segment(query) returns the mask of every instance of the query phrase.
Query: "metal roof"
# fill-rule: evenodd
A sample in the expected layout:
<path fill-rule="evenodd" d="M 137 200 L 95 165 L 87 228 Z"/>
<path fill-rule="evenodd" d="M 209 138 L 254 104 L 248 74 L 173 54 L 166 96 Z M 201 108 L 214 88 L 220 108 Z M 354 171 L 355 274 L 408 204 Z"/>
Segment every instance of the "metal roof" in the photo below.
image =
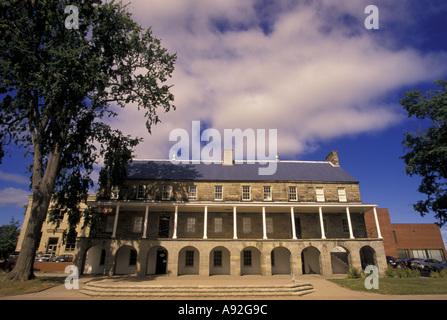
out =
<path fill-rule="evenodd" d="M 290 162 L 284 161 L 277 162 L 277 171 L 272 175 L 259 175 L 258 170 L 259 166 L 266 167 L 267 165 L 243 163 L 242 164 L 224 165 L 218 163 L 206 164 L 202 162 L 197 164 L 174 164 L 167 160 L 134 160 L 129 165 L 127 169 L 127 175 L 128 179 L 154 180 L 189 180 L 212 181 L 310 181 L 358 183 L 359 182 L 339 166 L 335 166 L 328 162 Z"/>

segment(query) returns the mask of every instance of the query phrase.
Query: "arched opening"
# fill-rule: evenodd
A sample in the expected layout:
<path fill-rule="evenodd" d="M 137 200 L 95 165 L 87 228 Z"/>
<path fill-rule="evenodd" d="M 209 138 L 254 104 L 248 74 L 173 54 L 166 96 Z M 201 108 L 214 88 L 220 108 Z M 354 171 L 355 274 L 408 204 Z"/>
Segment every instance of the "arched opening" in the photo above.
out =
<path fill-rule="evenodd" d="M 147 262 L 147 266 L 146 273 L 149 275 L 160 275 L 167 274 L 168 253 L 167 249 L 161 246 L 158 246 L 151 248 L 148 253 Z"/>
<path fill-rule="evenodd" d="M 195 247 L 189 246 L 181 249 L 179 253 L 178 260 L 178 275 L 195 274 L 199 274 L 199 269 L 200 253 Z"/>
<path fill-rule="evenodd" d="M 257 248 L 253 247 L 245 247 L 241 252 L 241 275 L 256 274 L 261 274 L 261 267 L 260 260 L 261 254 L 259 250 Z"/>
<path fill-rule="evenodd" d="M 331 257 L 332 273 L 335 274 L 345 274 L 348 272 L 349 268 L 349 251 L 345 248 L 340 246 L 336 246 L 330 251 Z"/>
<path fill-rule="evenodd" d="M 136 274 L 137 256 L 137 252 L 135 248 L 131 246 L 124 246 L 119 248 L 116 254 L 115 267 L 115 274 L 123 275 L 126 274 Z"/>
<path fill-rule="evenodd" d="M 214 248 L 210 253 L 209 270 L 209 274 L 212 275 L 229 275 L 230 273 L 230 251 L 226 248 L 222 246 L 221 246 Z"/>
<path fill-rule="evenodd" d="M 277 274 L 290 274 L 291 272 L 291 265 L 290 261 L 291 255 L 290 251 L 286 248 L 282 247 L 276 247 L 278 248 L 274 248 L 271 252 L 272 275 Z"/>
<path fill-rule="evenodd" d="M 88 249 L 86 253 L 83 274 L 104 274 L 104 266 L 105 262 L 106 250 L 102 249 L 100 245 L 96 245 Z"/>
<path fill-rule="evenodd" d="M 319 274 L 321 273 L 320 264 L 320 251 L 316 248 L 311 246 L 304 249 L 303 250 L 301 254 L 302 262 L 302 273 L 305 274 Z"/>
<path fill-rule="evenodd" d="M 376 260 L 376 253 L 374 249 L 372 247 L 368 246 L 365 246 L 360 249 L 360 256 L 362 268 L 363 270 L 369 265 L 377 265 Z"/>

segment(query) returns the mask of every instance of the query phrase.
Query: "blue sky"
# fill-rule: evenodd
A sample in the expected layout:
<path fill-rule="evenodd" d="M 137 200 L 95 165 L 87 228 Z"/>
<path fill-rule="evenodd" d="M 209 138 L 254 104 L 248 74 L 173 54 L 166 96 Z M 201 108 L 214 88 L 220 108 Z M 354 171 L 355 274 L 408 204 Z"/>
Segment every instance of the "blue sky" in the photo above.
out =
<path fill-rule="evenodd" d="M 447 3 L 443 1 L 376 1 L 342 0 L 338 1 L 254 0 L 175 0 L 133 0 L 129 7 L 136 21 L 146 27 L 151 26 L 154 34 L 170 52 L 177 52 L 178 60 L 172 80 L 177 109 L 161 116 L 162 123 L 153 128 L 153 135 L 147 134 L 141 114 L 130 104 L 111 124 L 125 132 L 146 139 L 136 150 L 137 158 L 169 158 L 168 152 L 173 143 L 169 141 L 169 133 L 176 128 L 190 130 L 192 121 L 199 121 L 222 132 L 226 129 L 278 129 L 278 153 L 281 159 L 296 160 L 323 160 L 331 150 L 338 150 L 342 167 L 360 181 L 363 203 L 377 203 L 381 208 L 389 208 L 393 223 L 431 223 L 435 221 L 430 215 L 422 219 L 413 209 L 412 204 L 423 197 L 416 192 L 420 178 L 406 176 L 404 172 L 402 140 L 404 132 L 415 128 L 415 121 L 407 118 L 399 102 L 404 92 L 414 89 L 429 90 L 435 80 L 447 77 L 447 41 L 445 35 L 447 28 Z M 30 160 L 22 157 L 23 152 L 12 149 L 9 156 L 0 167 L 0 225 L 8 223 L 12 216 L 16 219 L 24 219 L 21 206 L 26 203 L 28 191 L 28 176 L 25 168 Z M 376 5 L 379 10 L 379 30 L 367 30 L 364 25 L 366 5 Z M 447 240 L 447 225 L 441 229 Z"/>

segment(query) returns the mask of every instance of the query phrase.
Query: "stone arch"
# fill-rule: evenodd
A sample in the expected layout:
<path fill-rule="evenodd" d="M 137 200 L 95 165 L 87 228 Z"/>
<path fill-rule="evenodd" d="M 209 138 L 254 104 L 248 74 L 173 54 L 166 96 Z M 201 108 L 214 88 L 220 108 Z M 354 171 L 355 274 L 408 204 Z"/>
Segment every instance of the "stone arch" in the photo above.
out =
<path fill-rule="evenodd" d="M 377 265 L 376 253 L 374 249 L 372 247 L 368 246 L 363 246 L 360 250 L 360 255 L 361 265 L 363 270 L 369 265 Z"/>
<path fill-rule="evenodd" d="M 179 251 L 178 258 L 178 275 L 193 274 L 199 274 L 200 254 L 199 250 L 192 246 L 188 246 L 183 248 Z"/>
<path fill-rule="evenodd" d="M 147 257 L 147 263 L 146 274 L 151 275 L 156 275 L 167 274 L 167 270 L 168 260 L 169 255 L 168 251 L 165 247 L 161 246 L 156 246 L 151 248 L 148 252 Z"/>
<path fill-rule="evenodd" d="M 346 274 L 348 271 L 350 267 L 350 254 L 349 250 L 344 247 L 340 246 L 334 246 L 334 248 L 330 251 L 331 261 L 332 273 L 335 274 Z"/>
<path fill-rule="evenodd" d="M 136 274 L 137 259 L 137 255 L 138 255 L 137 251 L 134 247 L 129 245 L 126 245 L 119 248 L 116 253 L 115 258 L 115 274 Z"/>
<path fill-rule="evenodd" d="M 209 275 L 230 275 L 231 255 L 229 250 L 223 246 L 219 246 L 212 249 L 210 253 L 209 262 Z"/>
<path fill-rule="evenodd" d="M 302 262 L 302 273 L 305 274 L 321 274 L 321 253 L 316 247 L 310 246 L 302 250 L 301 254 Z"/>
<path fill-rule="evenodd" d="M 280 246 L 275 248 L 271 251 L 271 254 L 272 275 L 277 274 L 290 274 L 291 272 L 291 253 L 287 248 Z"/>
<path fill-rule="evenodd" d="M 104 269 L 106 250 L 101 247 L 103 246 L 97 245 L 90 247 L 85 253 L 84 266 L 83 270 L 83 274 L 104 274 Z"/>
<path fill-rule="evenodd" d="M 260 275 L 261 273 L 261 252 L 256 247 L 250 246 L 245 248 L 241 251 L 240 255 L 241 263 L 241 275 L 248 274 L 256 274 Z"/>

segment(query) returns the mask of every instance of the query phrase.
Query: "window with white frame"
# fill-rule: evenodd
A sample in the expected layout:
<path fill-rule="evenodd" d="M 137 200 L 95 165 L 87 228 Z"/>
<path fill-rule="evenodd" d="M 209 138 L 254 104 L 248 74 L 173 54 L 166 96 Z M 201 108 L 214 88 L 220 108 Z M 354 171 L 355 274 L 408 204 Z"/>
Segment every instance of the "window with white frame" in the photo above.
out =
<path fill-rule="evenodd" d="M 289 186 L 289 201 L 298 201 L 297 188 L 296 186 Z"/>
<path fill-rule="evenodd" d="M 223 200 L 223 186 L 215 186 L 214 189 L 214 199 L 217 200 Z"/>
<path fill-rule="evenodd" d="M 324 190 L 323 187 L 317 187 L 315 188 L 316 190 L 316 198 L 317 202 L 324 202 L 325 200 L 324 194 Z"/>
<path fill-rule="evenodd" d="M 251 218 L 249 217 L 243 217 L 243 233 L 251 233 Z"/>
<path fill-rule="evenodd" d="M 132 232 L 135 233 L 140 233 L 142 229 L 143 223 L 143 217 L 141 216 L 135 216 L 133 217 Z"/>
<path fill-rule="evenodd" d="M 223 219 L 220 217 L 216 218 L 214 218 L 214 232 L 217 233 L 222 233 L 223 231 Z"/>
<path fill-rule="evenodd" d="M 249 186 L 242 186 L 242 199 L 243 201 L 247 201 L 251 200 L 251 187 Z"/>
<path fill-rule="evenodd" d="M 145 192 L 146 186 L 142 185 L 138 185 L 137 188 L 137 199 L 144 199 L 145 197 Z"/>
<path fill-rule="evenodd" d="M 339 203 L 340 202 L 347 202 L 346 191 L 347 190 L 343 187 L 342 187 L 338 188 Z"/>
<path fill-rule="evenodd" d="M 265 186 L 263 187 L 264 191 L 264 201 L 271 201 L 272 199 L 272 187 L 270 186 Z"/>
<path fill-rule="evenodd" d="M 115 200 L 118 199 L 119 199 L 119 187 L 115 186 L 111 188 L 111 191 L 110 198 Z"/>
<path fill-rule="evenodd" d="M 162 196 L 162 200 L 170 200 L 172 196 L 172 186 L 168 185 L 164 185 L 163 187 Z"/>
<path fill-rule="evenodd" d="M 267 233 L 273 233 L 273 218 L 271 217 L 267 217 L 266 220 L 266 229 Z"/>
<path fill-rule="evenodd" d="M 191 200 L 197 200 L 197 186 L 189 186 L 189 192 L 188 199 Z"/>
<path fill-rule="evenodd" d="M 195 231 L 196 219 L 193 217 L 188 217 L 187 220 L 187 233 L 195 233 Z"/>

